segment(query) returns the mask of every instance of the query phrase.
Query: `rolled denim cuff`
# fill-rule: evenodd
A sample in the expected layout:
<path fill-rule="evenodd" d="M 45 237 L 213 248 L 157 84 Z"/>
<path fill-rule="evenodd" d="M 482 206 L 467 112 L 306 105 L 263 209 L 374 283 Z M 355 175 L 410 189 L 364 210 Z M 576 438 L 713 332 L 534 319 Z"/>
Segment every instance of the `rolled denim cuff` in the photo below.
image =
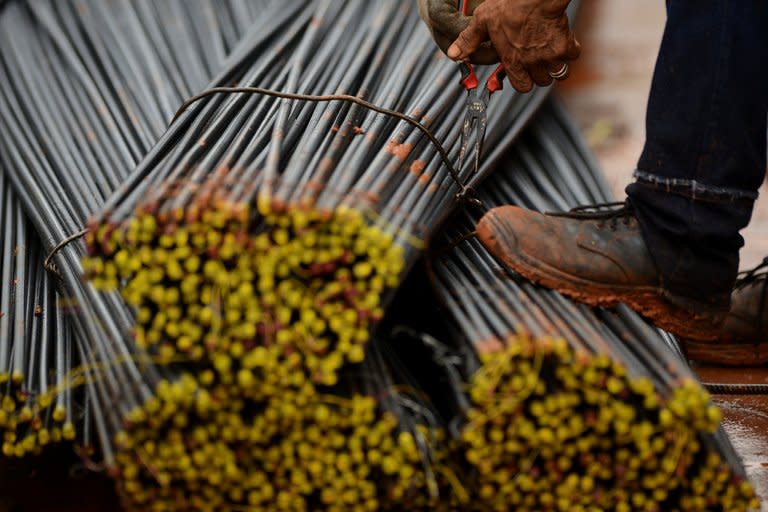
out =
<path fill-rule="evenodd" d="M 693 200 L 722 203 L 732 203 L 745 201 L 754 202 L 759 196 L 758 191 L 724 187 L 705 184 L 695 180 L 660 176 L 637 169 L 633 175 L 637 184 L 681 196 Z"/>

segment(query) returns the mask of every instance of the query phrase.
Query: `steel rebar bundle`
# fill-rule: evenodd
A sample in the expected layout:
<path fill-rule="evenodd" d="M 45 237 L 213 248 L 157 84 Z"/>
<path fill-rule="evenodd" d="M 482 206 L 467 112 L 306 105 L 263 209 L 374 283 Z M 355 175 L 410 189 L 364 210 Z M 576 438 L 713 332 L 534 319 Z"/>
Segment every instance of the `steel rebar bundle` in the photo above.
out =
<path fill-rule="evenodd" d="M 72 405 L 72 391 L 105 372 L 86 358 L 76 367 L 79 345 L 114 354 L 112 360 L 124 360 L 121 368 L 112 370 L 119 379 L 125 371 L 142 372 L 135 367 L 126 371 L 134 357 L 129 337 L 133 313 L 116 294 L 102 295 L 80 278 L 80 260 L 85 254 L 76 237 L 88 215 L 95 211 L 161 135 L 179 104 L 207 82 L 242 35 L 242 28 L 254 28 L 254 19 L 268 2 L 229 2 L 115 2 L 108 6 L 101 2 L 13 2 L 0 12 L 0 66 L 4 78 L 0 87 L 0 161 L 0 180 L 3 184 L 3 217 L 6 227 L 1 315 L 8 315 L 0 329 L 3 361 L 4 384 L 4 454 L 20 456 L 61 438 L 72 439 L 76 426 L 87 449 L 92 442 L 94 412 L 109 403 L 92 394 Z M 111 374 L 111 394 L 134 393 L 137 389 L 123 389 Z M 42 239 L 31 233 L 19 203 Z M 64 295 L 53 295 L 56 288 Z"/>
<path fill-rule="evenodd" d="M 74 365 L 70 325 L 65 321 L 66 310 L 43 268 L 44 255 L 38 239 L 30 227 L 7 180 L 0 173 L 0 195 L 2 208 L 0 214 L 4 235 L 0 244 L 0 372 L 0 428 L 3 432 L 2 453 L 6 456 L 21 457 L 30 453 L 38 453 L 47 444 L 74 440 L 75 426 L 72 383 L 67 380 Z"/>
<path fill-rule="evenodd" d="M 667 335 L 650 327 L 624 305 L 612 311 L 590 309 L 507 273 L 474 237 L 461 236 L 474 230 L 479 216 L 467 211 L 451 223 L 441 241 L 453 246 L 434 262 L 435 287 L 455 322 L 453 349 L 463 356 L 461 368 L 469 387 L 455 389 L 465 419 L 459 434 L 467 463 L 477 471 L 475 485 L 489 506 L 503 511 L 513 507 L 540 510 L 747 510 L 759 506 L 738 457 L 719 427 L 720 413 L 683 359 L 670 350 Z M 584 145 L 562 108 L 546 107 L 477 195 L 486 207 L 514 204 L 543 211 L 562 211 L 578 205 L 604 203 L 610 195 Z"/>
<path fill-rule="evenodd" d="M 278 101 L 271 97 L 231 94 L 214 97 L 185 111 L 104 211 L 90 222 L 89 244 L 96 257 L 85 263 L 97 286 L 106 289 L 119 288 L 128 302 L 138 308 L 137 343 L 157 351 L 166 362 L 178 355 L 196 360 L 209 357 L 225 376 L 248 344 L 267 346 L 269 371 L 255 381 L 263 394 L 262 379 L 290 378 L 297 368 L 285 356 L 299 352 L 301 367 L 315 382 L 332 386 L 344 361 L 361 362 L 371 327 L 383 317 L 388 291 L 396 287 L 402 274 L 419 253 L 425 237 L 455 202 L 468 173 L 454 175 L 444 168 L 437 148 L 410 124 L 345 104 Z M 329 1 L 314 5 L 294 18 L 274 48 L 229 75 L 242 86 L 258 86 L 303 94 L 352 93 L 419 118 L 456 153 L 456 125 L 463 114 L 460 86 L 449 86 L 456 73 L 454 65 L 435 54 L 410 2 L 348 3 Z M 496 102 L 497 114 L 488 128 L 489 145 L 503 146 L 518 132 L 499 123 L 503 116 L 516 120 L 519 128 L 542 96 L 520 97 L 508 94 Z"/>
<path fill-rule="evenodd" d="M 164 365 L 181 361 L 189 372 L 159 381 L 153 398 L 127 411 L 128 424 L 118 412 L 111 422 L 123 481 L 122 491 L 131 507 L 162 498 L 176 503 L 189 492 L 197 500 L 197 474 L 211 461 L 192 458 L 196 471 L 186 472 L 163 456 L 149 465 L 141 444 L 175 446 L 192 435 L 186 424 L 214 424 L 223 416 L 238 424 L 245 439 L 226 437 L 217 440 L 220 454 L 240 454 L 230 477 L 256 471 L 263 458 L 242 456 L 268 450 L 291 432 L 307 428 L 301 418 L 320 397 L 329 395 L 348 376 L 339 370 L 345 362 L 365 364 L 365 348 L 375 324 L 384 316 L 388 290 L 397 288 L 401 274 L 419 254 L 422 238 L 440 222 L 462 188 L 423 133 L 409 124 L 342 103 L 280 102 L 271 97 L 229 93 L 194 105 L 182 114 L 100 216 L 90 223 L 89 243 L 95 256 L 84 263 L 97 286 L 106 289 L 119 288 L 124 298 L 137 309 L 136 343 Z M 412 5 L 397 2 L 349 3 L 328 1 L 297 12 L 273 47 L 226 71 L 229 81 L 305 94 L 354 93 L 376 104 L 418 116 L 439 137 L 449 140 L 453 158 L 458 151 L 454 126 L 464 113 L 460 87 L 450 85 L 456 75 L 455 65 L 436 55 Z M 382 493 L 375 502 L 388 509 L 415 506 L 427 497 L 435 501 L 436 480 L 427 478 L 433 467 L 408 470 L 407 458 L 393 456 L 370 459 L 371 474 L 352 481 L 353 493 L 321 493 L 320 502 L 330 509 L 349 506 L 349 496 L 360 495 L 364 483 Z M 498 113 L 516 121 L 510 130 L 495 118 L 488 130 L 488 141 L 507 146 L 543 95 L 509 96 L 498 101 Z M 243 487 L 231 494 L 232 480 L 216 480 L 203 498 L 265 507 L 272 502 L 272 492 Z M 282 507 L 313 507 L 321 480 L 312 485 L 275 490 Z M 212 396 L 220 409 L 211 420 L 193 398 Z M 393 459 L 406 468 L 397 480 L 370 477 L 393 470 Z M 180 431 L 167 431 L 164 426 L 180 413 Z M 406 430 L 397 437 L 407 443 L 420 432 Z M 270 490 L 282 481 L 273 473 L 268 473 Z M 422 443 L 418 452 L 420 460 L 428 456 Z"/>
<path fill-rule="evenodd" d="M 126 300 L 137 308 L 136 342 L 166 364 L 179 359 L 215 369 L 210 386 L 236 387 L 246 402 L 261 405 L 290 388 L 313 394 L 305 381 L 334 386 L 343 362 L 361 362 L 372 325 L 382 317 L 386 290 L 396 287 L 401 272 L 418 255 L 419 237 L 437 224 L 461 187 L 442 166 L 437 150 L 412 126 L 341 104 L 281 103 L 270 97 L 230 95 L 192 106 L 176 122 L 92 226 L 89 242 L 99 257 L 85 263 L 100 288 L 119 287 Z M 353 91 L 378 103 L 429 117 L 432 130 L 446 138 L 462 113 L 461 88 L 447 86 L 457 73 L 453 64 L 435 55 L 412 5 L 395 2 L 371 3 L 324 2 L 296 12 L 271 51 L 260 52 L 251 62 L 227 70 L 230 81 L 308 93 Z M 522 122 L 538 99 L 509 97 L 498 103 L 500 113 Z M 154 400 L 130 409 L 131 426 L 154 415 Z M 497 119 L 488 129 L 490 142 L 510 141 L 516 131 L 503 128 Z M 119 429 L 120 445 L 130 445 L 131 433 Z M 434 77 L 425 88 L 421 76 Z M 121 425 L 119 415 L 111 423 Z"/>
<path fill-rule="evenodd" d="M 362 111 L 336 105 L 327 110 L 300 107 L 293 113 L 303 121 L 286 139 L 296 145 L 283 156 L 301 162 L 323 147 L 357 175 L 342 173 L 325 163 L 301 179 L 298 163 L 287 169 L 309 185 L 300 196 L 290 200 L 291 179 L 283 180 L 273 197 L 301 207 L 290 217 L 252 218 L 254 259 L 270 251 L 272 263 L 296 258 L 279 252 L 280 228 L 289 227 L 305 241 L 301 220 L 305 201 L 322 199 L 324 205 L 308 214 L 322 236 L 350 237 L 342 255 L 329 256 L 348 266 L 324 292 L 332 302 L 338 294 L 353 304 L 345 315 L 299 296 L 303 311 L 298 325 L 325 330 L 318 312 L 341 320 L 339 350 L 326 357 L 322 350 L 286 350 L 283 367 L 259 374 L 275 353 L 271 345 L 292 333 L 260 320 L 258 310 L 238 319 L 238 293 L 247 300 L 267 279 L 233 285 L 215 264 L 231 264 L 230 204 L 206 208 L 222 173 L 202 181 L 210 171 L 223 169 L 217 158 L 249 158 L 263 166 L 265 154 L 281 155 L 271 133 L 287 123 L 280 102 L 234 97 L 191 107 L 152 150 L 147 145 L 159 135 L 188 75 L 203 68 L 193 48 L 209 48 L 188 33 L 185 23 L 170 24 L 181 33 L 165 34 L 151 15 L 196 18 L 182 1 L 171 14 L 158 14 L 167 4 L 40 3 L 8 6 L 0 20 L 6 37 L 0 57 L 10 80 L 0 87 L 0 114 L 5 122 L 3 160 L 9 163 L 9 176 L 44 243 L 59 283 L 78 312 L 73 321 L 74 337 L 83 366 L 86 417 L 93 420 L 106 466 L 118 479 L 127 508 L 208 508 L 239 506 L 294 509 L 321 503 L 329 509 L 347 507 L 360 495 L 364 506 L 398 509 L 402 500 L 414 506 L 435 502 L 442 479 L 434 477 L 428 439 L 436 439 L 440 430 L 419 428 L 402 412 L 393 423 L 391 398 L 370 399 L 377 387 L 337 373 L 347 351 L 351 361 L 361 361 L 370 323 L 384 314 L 376 294 L 393 287 L 407 262 L 398 253 L 418 254 L 417 228 L 405 225 L 408 216 L 394 205 L 364 210 L 374 218 L 362 219 L 360 197 L 369 202 L 372 182 L 391 204 L 393 197 L 418 210 L 409 222 L 427 220 L 425 231 L 434 227 L 461 188 L 437 161 L 438 150 L 422 141 L 421 132 L 406 123 L 364 116 Z M 293 2 L 259 6 L 268 28 L 255 23 L 211 86 L 240 81 L 281 86 L 302 70 L 302 57 L 324 39 L 327 57 L 308 69 L 318 91 L 352 88 L 375 91 L 372 99 L 442 121 L 443 136 L 462 113 L 457 88 L 444 87 L 456 72 L 449 62 L 431 57 L 431 45 L 421 29 L 400 40 L 419 25 L 412 9 L 391 1 L 382 6 L 328 2 L 319 7 Z M 155 240 L 139 240 L 152 248 L 150 282 L 158 283 L 155 257 L 187 236 L 197 245 L 180 243 L 159 267 L 171 286 L 151 288 L 149 309 L 138 302 L 129 285 L 121 292 L 137 309 L 131 309 L 114 293 L 99 294 L 79 279 L 82 251 L 76 238 L 83 218 L 101 207 L 107 194 L 122 182 L 124 193 L 115 195 L 106 212 L 121 206 L 128 229 L 136 229 L 130 214 L 147 210 L 129 200 L 167 201 L 167 208 L 190 196 L 207 224 L 202 247 L 195 226 L 176 226 L 170 247 L 167 229 Z M 287 481 L 281 464 L 275 466 L 274 445 L 293 451 L 304 434 L 322 426 L 327 411 L 314 412 L 326 396 L 335 397 L 332 424 L 367 435 L 368 468 L 335 493 L 329 489 L 346 479 L 333 477 L 340 463 L 325 457 L 324 480 L 315 474 L 315 485 L 298 485 L 298 472 Z M 110 248 L 109 237 L 94 229 L 92 236 L 115 262 L 85 261 L 103 288 L 124 277 L 120 251 Z M 508 133 L 497 124 L 489 130 L 490 141 L 511 140 L 541 98 L 541 94 L 506 102 L 504 111 L 518 121 Z M 199 342 L 201 337 L 222 333 L 220 307 L 226 306 L 226 321 L 243 330 L 230 346 Z M 372 24 L 354 37 L 365 51 L 350 43 L 342 53 L 331 44 L 344 42 L 346 24 L 329 28 L 338 15 L 342 21 Z M 226 183 L 247 207 L 256 191 L 246 173 Z M 178 311 L 190 294 L 202 301 L 192 322 L 179 322 Z M 162 332 L 159 349 L 142 330 L 147 310 Z M 290 288 L 258 290 L 266 305 L 292 295 Z M 438 82 L 414 101 L 421 84 L 410 71 L 436 75 Z M 362 364 L 379 387 L 388 382 L 386 372 L 367 359 Z M 306 375 L 295 370 L 304 353 L 325 365 Z M 210 153 L 197 154 L 200 131 L 216 143 Z M 391 260 L 386 280 L 373 264 L 382 253 Z M 169 221 L 168 217 L 139 216 L 140 229 Z M 297 146 L 307 127 L 315 126 L 314 146 Z M 372 292 L 343 284 L 353 276 L 363 282 L 369 277 Z M 386 167 L 389 181 L 364 168 L 374 162 Z M 167 165 L 146 181 L 142 173 L 165 158 Z M 308 275 L 328 273 L 322 253 Z M 174 282 L 180 260 L 193 280 Z M 185 190 L 186 178 L 163 176 L 191 169 L 196 173 Z M 146 86 L 146 69 L 154 85 L 165 87 L 166 98 Z M 149 155 L 132 178 L 125 174 L 148 151 Z M 368 134 L 348 149 L 350 134 L 362 130 Z M 407 188 L 414 184 L 430 192 L 422 198 Z M 334 386 L 318 395 L 310 382 Z M 419 58 L 401 58 L 413 43 Z M 242 342 L 259 334 L 263 346 Z M 305 278 L 305 268 L 296 268 L 298 275 L 285 283 Z M 344 461 L 347 446 L 332 445 Z M 85 422 L 83 438 L 91 440 L 90 422 Z M 402 82 L 393 86 L 382 81 L 392 75 Z M 325 74 L 334 65 L 354 69 Z M 295 63 L 288 58 L 297 47 L 302 48 Z M 209 17 L 203 27 L 218 35 Z M 323 186 L 324 195 L 315 194 L 315 181 Z M 249 176 L 264 180 L 256 166 Z M 182 165 L 164 150 L 183 156 Z M 285 311 L 268 311 L 281 321 Z M 35 58 L 49 66 L 29 66 Z M 288 62 L 290 75 L 277 70 Z M 353 132 L 336 132 L 337 123 Z M 195 221 L 194 207 L 184 213 Z M 173 324 L 187 337 L 173 334 Z M 337 219 L 329 224 L 326 211 Z M 387 389 L 389 397 L 403 394 Z"/>

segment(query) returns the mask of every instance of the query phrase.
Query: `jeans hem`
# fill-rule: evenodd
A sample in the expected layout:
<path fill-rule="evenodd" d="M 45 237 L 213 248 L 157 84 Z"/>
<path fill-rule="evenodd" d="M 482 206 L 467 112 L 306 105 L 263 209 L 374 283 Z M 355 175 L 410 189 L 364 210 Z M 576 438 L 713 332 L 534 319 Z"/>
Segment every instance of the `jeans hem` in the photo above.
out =
<path fill-rule="evenodd" d="M 695 180 L 678 178 L 672 178 L 660 176 L 637 169 L 633 172 L 633 176 L 638 184 L 665 191 L 665 192 L 678 194 L 693 200 L 728 203 L 743 201 L 755 202 L 759 195 L 757 191 L 740 189 L 710 185 Z"/>

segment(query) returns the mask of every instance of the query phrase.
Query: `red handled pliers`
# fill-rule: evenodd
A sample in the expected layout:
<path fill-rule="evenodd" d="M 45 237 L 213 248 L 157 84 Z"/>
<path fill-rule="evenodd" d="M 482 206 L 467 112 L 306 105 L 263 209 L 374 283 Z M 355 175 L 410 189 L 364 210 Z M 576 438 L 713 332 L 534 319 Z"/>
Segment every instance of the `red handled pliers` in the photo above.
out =
<path fill-rule="evenodd" d="M 478 92 L 479 81 L 473 65 L 467 61 L 459 64 L 462 75 L 461 84 L 467 91 L 468 95 L 466 107 L 467 112 L 463 123 L 459 160 L 459 172 L 463 169 L 464 162 L 473 126 L 476 126 L 476 136 L 474 152 L 474 170 L 470 177 L 478 173 L 480 165 L 480 158 L 487 126 L 487 109 L 490 98 L 496 91 L 503 89 L 503 82 L 506 77 L 506 72 L 503 65 L 499 65 L 487 80 L 484 88 Z M 462 14 L 466 16 L 468 9 L 468 0 L 460 0 Z"/>

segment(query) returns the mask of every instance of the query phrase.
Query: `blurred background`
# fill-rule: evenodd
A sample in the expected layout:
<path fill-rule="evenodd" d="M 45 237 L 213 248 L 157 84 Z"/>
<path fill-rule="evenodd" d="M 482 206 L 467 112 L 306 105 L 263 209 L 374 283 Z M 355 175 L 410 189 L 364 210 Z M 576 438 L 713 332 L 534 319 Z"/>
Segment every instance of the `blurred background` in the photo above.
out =
<path fill-rule="evenodd" d="M 664 1 L 612 0 L 584 0 L 576 27 L 576 33 L 582 45 L 582 58 L 572 66 L 571 77 L 559 86 L 570 111 L 575 115 L 590 145 L 595 152 L 618 199 L 624 198 L 623 189 L 630 181 L 645 140 L 645 109 L 656 57 L 664 29 L 666 14 Z M 751 225 L 743 232 L 747 244 L 742 254 L 741 269 L 752 268 L 768 256 L 768 202 L 764 185 Z"/>

